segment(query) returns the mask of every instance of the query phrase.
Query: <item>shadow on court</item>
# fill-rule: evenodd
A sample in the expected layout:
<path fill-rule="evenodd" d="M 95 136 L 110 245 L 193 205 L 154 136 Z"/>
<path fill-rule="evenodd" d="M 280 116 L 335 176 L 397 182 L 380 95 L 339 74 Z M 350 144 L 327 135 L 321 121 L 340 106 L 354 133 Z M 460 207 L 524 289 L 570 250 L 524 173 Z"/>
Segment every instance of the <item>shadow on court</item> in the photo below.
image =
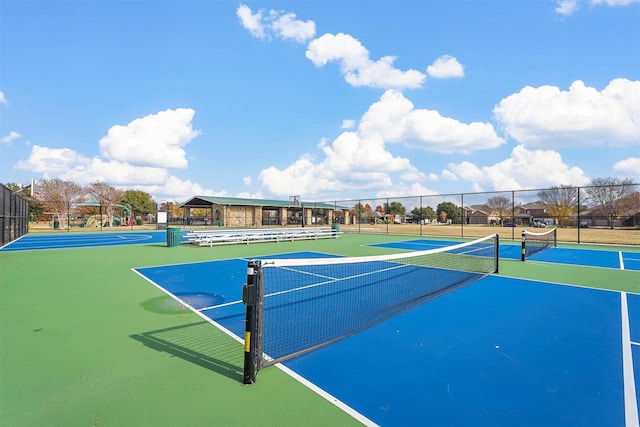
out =
<path fill-rule="evenodd" d="M 442 425 L 623 425 L 625 413 L 622 348 L 621 293 L 492 275 L 403 312 L 358 333 L 288 361 L 284 365 L 364 416 L 381 425 L 415 425 L 415 409 L 418 404 L 425 408 L 424 424 Z M 239 337 L 244 330 L 244 309 L 241 292 L 246 279 L 246 259 L 221 260 L 135 269 L 157 286 L 174 295 Z M 227 347 L 218 347 L 214 327 L 207 322 L 137 334 L 132 337 L 150 348 L 171 354 L 237 381 L 242 381 L 243 354 L 239 342 L 227 343 Z M 303 328 L 294 310 L 285 311 L 289 324 L 298 326 L 300 334 L 316 333 Z M 343 300 L 338 299 L 327 305 L 331 310 L 317 316 L 327 320 L 330 329 L 333 313 Z M 175 308 L 165 300 L 158 300 L 145 309 L 170 311 Z M 305 252 L 274 255 L 269 257 L 314 257 L 327 255 Z M 516 244 L 500 248 L 515 257 L 520 249 Z M 631 325 L 637 324 L 637 311 L 630 310 Z M 546 252 L 564 252 L 555 248 Z M 187 296 L 197 296 L 189 302 Z"/>
<path fill-rule="evenodd" d="M 202 321 L 190 324 L 131 335 L 130 337 L 142 343 L 147 347 L 160 352 L 164 352 L 239 382 L 242 380 L 242 354 L 239 343 L 216 339 L 214 333 L 214 327 L 208 322 Z"/>

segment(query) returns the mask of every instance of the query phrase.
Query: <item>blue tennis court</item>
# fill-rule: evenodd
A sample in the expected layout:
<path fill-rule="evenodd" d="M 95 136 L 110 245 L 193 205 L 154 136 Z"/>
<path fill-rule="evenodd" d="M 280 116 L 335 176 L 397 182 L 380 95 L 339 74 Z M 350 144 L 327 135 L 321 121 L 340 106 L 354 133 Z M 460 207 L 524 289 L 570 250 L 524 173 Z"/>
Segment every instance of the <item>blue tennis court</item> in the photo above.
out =
<path fill-rule="evenodd" d="M 639 386 L 632 372 L 640 372 L 640 295 L 515 279 L 492 275 L 420 305 L 337 342 L 286 362 L 284 366 L 351 408 L 366 422 L 385 426 L 424 425 L 496 425 L 513 426 L 568 425 L 620 426 L 637 419 Z M 225 260 L 135 269 L 138 273 L 168 293 L 180 299 L 240 340 L 244 332 L 244 307 L 241 302 L 247 259 Z M 278 255 L 298 258 L 328 256 L 309 252 Z"/>
<path fill-rule="evenodd" d="M 566 264 L 640 271 L 640 253 L 635 252 L 564 248 L 556 247 L 542 251 L 533 255 L 528 261 L 534 261 Z M 409 251 L 424 250 L 447 246 L 453 244 L 449 241 L 422 239 L 375 244 L 370 246 L 405 250 Z M 521 256 L 521 246 L 516 244 L 500 244 L 500 258 L 520 260 Z"/>
<path fill-rule="evenodd" d="M 22 237 L 1 248 L 0 251 L 17 251 L 51 249 L 60 249 L 84 247 L 109 246 L 116 246 L 136 244 L 166 243 L 166 231 L 156 231 L 134 232 L 124 230 L 120 231 L 115 231 L 90 233 L 69 233 L 61 232 L 57 234 L 29 234 Z"/>

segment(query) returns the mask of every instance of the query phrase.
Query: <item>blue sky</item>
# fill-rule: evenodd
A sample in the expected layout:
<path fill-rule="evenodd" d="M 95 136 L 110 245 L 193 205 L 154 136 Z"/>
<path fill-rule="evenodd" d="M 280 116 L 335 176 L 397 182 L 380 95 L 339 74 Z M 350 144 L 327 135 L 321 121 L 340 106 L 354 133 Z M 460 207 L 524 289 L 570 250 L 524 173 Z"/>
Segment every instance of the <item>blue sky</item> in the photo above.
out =
<path fill-rule="evenodd" d="M 303 200 L 325 201 L 357 198 L 545 188 L 555 185 L 583 185 L 598 177 L 630 177 L 640 182 L 640 0 L 488 0 L 235 2 L 229 1 L 0 1 L 0 182 L 28 183 L 33 178 L 59 178 L 85 185 L 98 180 L 123 189 L 147 190 L 158 201 L 183 201 L 194 194 L 287 199 L 289 195 L 302 195 Z"/>

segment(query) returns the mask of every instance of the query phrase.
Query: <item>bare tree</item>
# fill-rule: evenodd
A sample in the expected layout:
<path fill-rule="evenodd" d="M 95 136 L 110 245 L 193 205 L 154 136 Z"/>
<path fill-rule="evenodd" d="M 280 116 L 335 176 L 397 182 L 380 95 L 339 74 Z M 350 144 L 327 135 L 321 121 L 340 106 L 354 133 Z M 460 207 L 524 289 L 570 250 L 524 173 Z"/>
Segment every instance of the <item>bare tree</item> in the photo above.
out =
<path fill-rule="evenodd" d="M 70 215 L 71 211 L 75 204 L 84 201 L 84 191 L 82 187 L 76 183 L 71 181 L 64 181 L 57 178 L 53 179 L 43 179 L 40 184 L 43 195 L 43 201 L 46 207 L 54 216 L 54 221 L 59 221 L 60 227 L 64 227 L 66 218 Z"/>
<path fill-rule="evenodd" d="M 621 201 L 620 207 L 620 211 L 630 216 L 636 215 L 640 214 L 640 186 L 629 195 L 624 197 Z"/>
<path fill-rule="evenodd" d="M 554 186 L 547 190 L 543 190 L 538 193 L 539 199 L 547 205 L 549 214 L 557 219 L 561 225 L 564 225 L 569 217 L 577 212 L 578 208 L 578 188 L 566 185 L 559 186 Z"/>
<path fill-rule="evenodd" d="M 494 197 L 490 197 L 487 201 L 487 206 L 492 209 L 493 213 L 499 217 L 501 224 L 505 218 L 510 217 L 512 209 L 512 201 L 510 198 L 503 196 L 496 196 Z"/>
<path fill-rule="evenodd" d="M 633 214 L 637 211 L 638 206 L 633 203 L 633 193 L 637 191 L 637 185 L 631 178 L 597 178 L 592 180 L 590 186 L 585 189 L 594 207 L 600 209 L 606 217 L 611 229 L 613 229 L 615 220 L 620 217 Z"/>
<path fill-rule="evenodd" d="M 108 220 L 108 224 L 113 224 L 114 210 L 124 196 L 124 192 L 113 187 L 103 182 L 95 182 L 90 184 L 87 190 L 88 195 L 91 197 L 102 206 L 104 207 Z"/>

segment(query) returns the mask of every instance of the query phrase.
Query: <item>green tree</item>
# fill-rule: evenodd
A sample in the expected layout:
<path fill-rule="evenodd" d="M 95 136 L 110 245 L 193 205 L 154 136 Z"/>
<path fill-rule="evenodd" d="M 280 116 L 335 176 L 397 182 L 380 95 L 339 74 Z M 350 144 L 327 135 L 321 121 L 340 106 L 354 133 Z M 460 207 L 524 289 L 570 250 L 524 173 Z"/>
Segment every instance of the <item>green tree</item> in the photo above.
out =
<path fill-rule="evenodd" d="M 157 205 L 150 194 L 139 190 L 126 190 L 120 202 L 128 204 L 132 207 L 133 214 L 134 216 L 138 215 L 155 214 L 157 210 Z"/>
<path fill-rule="evenodd" d="M 460 223 L 462 216 L 462 210 L 454 204 L 450 202 L 443 202 L 437 205 L 436 211 L 437 217 L 440 218 L 441 222 L 451 221 L 453 223 Z"/>
<path fill-rule="evenodd" d="M 23 186 L 19 184 L 11 182 L 10 182 L 6 184 L 6 187 L 13 192 L 20 192 L 24 190 Z"/>
<path fill-rule="evenodd" d="M 412 208 L 411 214 L 415 217 L 420 221 L 427 220 L 432 221 L 436 219 L 437 215 L 435 211 L 431 207 L 427 207 L 421 208 L 417 207 L 413 209 Z"/>
<path fill-rule="evenodd" d="M 384 209 L 385 213 L 389 214 L 398 215 L 405 215 L 406 213 L 406 208 L 399 202 L 392 202 L 390 203 L 385 203 L 384 205 Z"/>
<path fill-rule="evenodd" d="M 30 185 L 22 185 L 15 183 L 7 183 L 6 186 L 12 191 L 18 193 L 22 197 L 28 201 L 29 211 L 29 221 L 36 221 L 42 215 L 45 210 L 45 206 L 31 195 L 31 189 Z"/>
<path fill-rule="evenodd" d="M 357 218 L 360 223 L 368 221 L 370 215 L 368 214 L 372 211 L 371 210 L 370 206 L 367 204 L 366 206 L 359 202 L 359 203 L 356 204 L 352 210 L 352 215 L 356 218 Z"/>
<path fill-rule="evenodd" d="M 358 216 L 362 215 L 365 211 L 365 208 L 363 204 L 362 203 L 358 203 L 354 206 L 353 210 L 353 214 L 357 215 Z"/>
<path fill-rule="evenodd" d="M 165 201 L 161 203 L 160 211 L 167 212 L 169 217 L 182 217 L 184 213 L 184 209 L 180 208 L 178 204 L 172 201 Z"/>

